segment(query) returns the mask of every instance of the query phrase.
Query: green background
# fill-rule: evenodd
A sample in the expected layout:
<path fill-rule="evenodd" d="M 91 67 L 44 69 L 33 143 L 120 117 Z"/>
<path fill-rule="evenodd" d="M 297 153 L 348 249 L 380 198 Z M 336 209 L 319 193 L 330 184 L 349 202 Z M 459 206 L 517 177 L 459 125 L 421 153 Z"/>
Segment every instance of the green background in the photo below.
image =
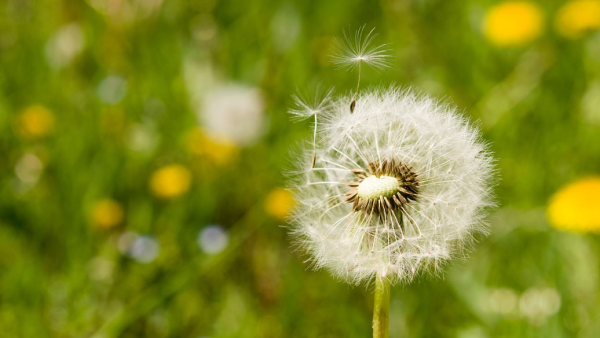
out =
<path fill-rule="evenodd" d="M 481 26 L 490 1 L 341 1 L 214 0 L 153 2 L 139 0 L 39 1 L 6 0 L 0 3 L 0 261 L 0 336 L 9 337 L 366 337 L 371 335 L 372 290 L 364 286 L 354 287 L 335 280 L 325 271 L 310 271 L 303 253 L 292 248 L 284 223 L 265 213 L 264 198 L 273 188 L 285 185 L 284 171 L 290 160 L 289 150 L 301 140 L 311 138 L 310 122 L 291 123 L 286 112 L 297 90 L 309 88 L 317 81 L 344 93 L 354 88 L 357 74 L 335 69 L 329 62 L 333 37 L 362 26 L 378 28 L 377 42 L 390 44 L 393 66 L 382 72 L 365 70 L 361 86 L 399 84 L 452 102 L 481 127 L 496 158 L 500 178 L 496 191 L 500 208 L 491 216 L 490 236 L 481 239 L 468 259 L 454 261 L 439 275 L 392 288 L 391 337 L 596 337 L 600 335 L 599 268 L 600 238 L 552 230 L 544 213 L 551 194 L 574 179 L 600 172 L 600 108 L 587 102 L 600 94 L 600 35 L 592 34 L 571 42 L 556 35 L 550 21 L 562 1 L 540 3 L 548 22 L 540 39 L 516 48 L 497 48 L 484 38 Z M 194 158 L 180 139 L 198 121 L 189 100 L 210 85 L 200 77 L 196 88 L 185 79 L 193 66 L 207 67 L 224 81 L 260 87 L 270 128 L 256 144 L 242 149 L 238 161 L 217 169 L 207 160 Z M 167 201 L 154 198 L 147 188 L 152 171 L 173 161 L 188 166 L 193 174 L 192 188 L 182 197 Z M 22 140 L 14 128 L 17 114 L 31 104 L 42 104 L 55 114 L 55 133 L 39 141 Z M 48 43 L 61 27 L 75 22 L 84 34 L 85 45 L 80 54 L 65 67 L 54 68 L 48 58 Z M 118 236 L 126 230 L 154 236 L 161 246 L 157 259 L 145 265 L 118 252 Z M 106 196 L 118 200 L 125 209 L 125 221 L 117 228 L 102 231 L 89 225 L 88 213 L 91 203 Z M 207 255 L 198 248 L 195 235 L 208 224 L 220 224 L 229 231 L 229 247 L 218 255 Z M 20 190 L 14 168 L 21 156 L 32 151 L 44 158 L 44 171 L 35 186 Z M 130 126 L 149 124 L 158 144 L 148 153 L 134 152 L 126 145 Z M 127 81 L 123 99 L 111 105 L 98 97 L 98 85 L 109 75 Z M 98 256 L 110 265 L 109 278 L 93 278 Z"/>

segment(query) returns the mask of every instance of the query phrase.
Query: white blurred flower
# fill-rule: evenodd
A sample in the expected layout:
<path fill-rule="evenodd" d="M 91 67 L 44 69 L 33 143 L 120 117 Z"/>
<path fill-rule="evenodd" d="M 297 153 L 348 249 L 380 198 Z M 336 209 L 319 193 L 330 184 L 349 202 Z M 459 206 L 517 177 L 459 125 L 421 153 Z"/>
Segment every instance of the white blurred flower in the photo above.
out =
<path fill-rule="evenodd" d="M 491 310 L 500 314 L 506 315 L 511 313 L 517 309 L 518 297 L 516 293 L 513 289 L 505 288 L 499 288 L 492 291 L 489 298 L 490 306 Z"/>
<path fill-rule="evenodd" d="M 561 305 L 561 299 L 560 295 L 555 288 L 547 287 L 549 288 L 531 288 L 521 295 L 519 302 L 519 307 L 520 313 L 534 325 L 542 325 L 548 317 L 557 313 Z"/>
<path fill-rule="evenodd" d="M 208 254 L 217 254 L 225 249 L 229 241 L 229 237 L 225 229 L 219 225 L 209 225 L 201 230 L 198 234 L 197 243 L 200 249 L 204 252 Z"/>
<path fill-rule="evenodd" d="M 126 231 L 120 235 L 117 241 L 117 247 L 120 253 L 126 255 L 130 252 L 133 241 L 137 238 L 138 234 L 134 232 L 130 231 Z"/>
<path fill-rule="evenodd" d="M 129 129 L 128 141 L 128 145 L 131 150 L 141 153 L 145 154 L 149 154 L 153 152 L 156 148 L 158 141 L 158 135 L 154 127 L 150 125 L 146 124 L 135 124 Z"/>
<path fill-rule="evenodd" d="M 104 78 L 99 84 L 97 88 L 97 94 L 101 101 L 108 104 L 118 104 L 123 99 L 126 94 L 127 90 L 127 82 L 124 78 L 115 75 L 111 75 Z"/>
<path fill-rule="evenodd" d="M 62 68 L 69 65 L 75 57 L 77 57 L 83 50 L 85 46 L 85 39 L 84 34 L 79 24 L 75 23 L 71 23 L 60 28 L 48 42 L 46 46 L 46 55 L 51 66 L 57 69 Z"/>
<path fill-rule="evenodd" d="M 43 171 L 43 164 L 39 157 L 32 153 L 26 153 L 19 159 L 15 167 L 15 173 L 18 179 L 24 183 L 33 185 L 37 183 Z"/>
<path fill-rule="evenodd" d="M 266 129 L 266 122 L 264 114 L 264 105 L 262 93 L 258 88 L 237 84 L 227 84 L 229 85 L 217 86 L 209 91 L 204 98 L 203 103 L 198 116 L 201 124 L 208 132 L 216 137 L 228 139 L 241 146 L 253 145 L 264 133 Z"/>
<path fill-rule="evenodd" d="M 132 258 L 142 263 L 148 263 L 154 260 L 158 256 L 159 252 L 160 246 L 157 240 L 153 236 L 147 235 L 141 235 L 136 237 L 132 243 L 129 254 Z"/>
<path fill-rule="evenodd" d="M 129 231 L 125 232 L 119 237 L 117 245 L 120 252 L 142 263 L 148 263 L 154 260 L 158 256 L 160 249 L 160 245 L 156 238 L 150 235 L 141 235 L 134 232 Z"/>
<path fill-rule="evenodd" d="M 411 280 L 420 270 L 428 266 L 438 268 L 441 263 L 462 252 L 472 241 L 472 233 L 485 230 L 485 208 L 492 205 L 489 186 L 493 171 L 492 159 L 478 132 L 452 107 L 438 103 L 430 98 L 392 87 L 388 89 L 370 90 L 358 96 L 353 115 L 348 110 L 348 105 L 354 98 L 346 96 L 336 99 L 319 117 L 320 127 L 316 144 L 316 164 L 311 167 L 311 158 L 315 158 L 312 144 L 306 146 L 296 160 L 295 198 L 297 205 L 292 218 L 293 232 L 299 243 L 311 253 L 314 266 L 328 268 L 334 275 L 353 283 L 367 282 L 376 276 L 395 282 Z"/>

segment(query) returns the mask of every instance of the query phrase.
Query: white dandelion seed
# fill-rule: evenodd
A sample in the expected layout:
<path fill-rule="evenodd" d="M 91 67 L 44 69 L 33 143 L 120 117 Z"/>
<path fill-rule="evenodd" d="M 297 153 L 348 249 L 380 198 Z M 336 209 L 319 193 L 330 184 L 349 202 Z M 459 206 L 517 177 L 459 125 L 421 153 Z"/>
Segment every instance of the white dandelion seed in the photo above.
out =
<path fill-rule="evenodd" d="M 326 90 L 323 89 L 321 85 L 317 85 L 313 91 L 304 94 L 299 93 L 293 96 L 294 102 L 294 107 L 289 112 L 292 116 L 292 120 L 303 120 L 311 117 L 328 110 L 332 102 L 333 88 Z"/>
<path fill-rule="evenodd" d="M 411 91 L 392 87 L 388 89 L 373 89 L 361 94 L 357 99 L 354 114 L 348 114 L 347 103 L 350 97 L 344 96 L 336 99 L 319 113 L 321 122 L 316 143 L 316 166 L 307 166 L 313 149 L 306 146 L 297 160 L 293 188 L 297 204 L 291 220 L 294 235 L 299 245 L 309 251 L 315 268 L 327 268 L 336 276 L 351 283 L 367 282 L 376 277 L 385 278 L 392 282 L 408 281 L 428 267 L 438 268 L 441 263 L 462 252 L 472 241 L 473 233 L 485 231 L 485 216 L 487 208 L 493 205 L 491 198 L 491 181 L 493 177 L 492 158 L 478 131 L 452 107 Z"/>
<path fill-rule="evenodd" d="M 378 34 L 374 33 L 375 29 L 372 29 L 364 36 L 365 26 L 363 26 L 355 32 L 354 37 L 345 32 L 342 39 L 335 39 L 336 50 L 332 58 L 334 63 L 340 68 L 351 70 L 355 68 L 360 67 L 363 63 L 377 69 L 382 69 L 390 66 L 390 51 L 387 47 L 387 44 L 379 45 L 374 44 L 374 40 Z"/>
<path fill-rule="evenodd" d="M 363 37 L 364 30 L 365 26 L 363 26 L 356 31 L 353 39 L 344 31 L 344 39 L 335 39 L 336 50 L 333 56 L 333 61 L 339 68 L 351 70 L 358 67 L 358 76 L 356 89 L 354 94 L 351 99 L 350 108 L 350 113 L 354 112 L 356 101 L 360 87 L 361 73 L 363 63 L 370 66 L 375 69 L 382 69 L 390 66 L 390 58 L 389 51 L 386 44 L 382 45 L 374 45 L 374 39 L 378 35 L 374 33 L 374 27 Z"/>
<path fill-rule="evenodd" d="M 326 91 L 322 90 L 321 85 L 319 85 L 315 88 L 314 92 L 306 95 L 298 94 L 294 96 L 295 107 L 289 111 L 289 112 L 294 120 L 302 120 L 314 116 L 313 143 L 313 154 L 311 164 L 311 169 L 314 165 L 316 160 L 316 143 L 318 123 L 318 115 L 323 112 L 328 110 L 332 102 L 333 87 Z"/>

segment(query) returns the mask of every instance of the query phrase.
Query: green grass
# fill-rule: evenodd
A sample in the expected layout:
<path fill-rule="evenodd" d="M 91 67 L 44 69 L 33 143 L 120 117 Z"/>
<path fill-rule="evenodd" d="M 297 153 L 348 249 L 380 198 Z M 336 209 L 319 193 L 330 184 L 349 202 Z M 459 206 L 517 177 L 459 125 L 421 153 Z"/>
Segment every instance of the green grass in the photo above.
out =
<path fill-rule="evenodd" d="M 356 74 L 334 69 L 328 62 L 333 37 L 360 26 L 377 27 L 379 43 L 390 43 L 394 67 L 384 72 L 365 71 L 361 86 L 399 84 L 451 101 L 481 126 L 496 158 L 500 178 L 496 191 L 500 208 L 491 218 L 490 237 L 482 238 L 469 258 L 450 263 L 442 278 L 424 277 L 410 285 L 393 287 L 390 313 L 391 337 L 591 337 L 600 335 L 599 238 L 554 231 L 548 224 L 544 210 L 551 193 L 576 178 L 600 172 L 600 125 L 582 117 L 585 109 L 600 116 L 600 107 L 586 108 L 582 100 L 594 82 L 600 81 L 600 37 L 597 33 L 572 41 L 558 37 L 549 22 L 542 37 L 522 47 L 503 49 L 492 46 L 481 34 L 481 21 L 491 1 L 289 1 L 166 1 L 148 16 L 140 9 L 129 22 L 122 6 L 117 16 L 105 15 L 91 5 L 96 3 L 137 4 L 147 1 L 7 1 L 0 4 L 0 270 L 0 332 L 7 337 L 368 337 L 371 333 L 372 289 L 349 286 L 332 278 L 326 271 L 311 272 L 301 251 L 294 251 L 282 222 L 265 213 L 264 198 L 273 188 L 285 185 L 283 174 L 295 143 L 311 136 L 309 122 L 291 123 L 286 113 L 293 93 L 318 81 L 341 92 L 353 90 Z M 239 159 L 222 168 L 189 153 L 182 138 L 197 122 L 191 100 L 212 87 L 208 77 L 192 71 L 207 66 L 220 80 L 260 87 L 264 97 L 269 130 L 256 144 L 242 149 Z M 193 183 L 187 194 L 170 201 L 157 200 L 147 188 L 153 170 L 170 163 L 182 163 L 192 171 Z M 83 50 L 65 68 L 53 68 L 47 57 L 47 45 L 61 26 L 77 22 L 86 41 Z M 37 140 L 22 139 L 16 127 L 17 116 L 25 107 L 38 103 L 52 110 L 56 121 L 53 134 Z M 160 256 L 146 265 L 118 252 L 118 240 L 124 230 L 153 235 L 160 244 Z M 108 196 L 120 202 L 125 210 L 125 221 L 115 229 L 101 230 L 89 225 L 88 212 L 95 201 Z M 227 249 L 217 256 L 205 255 L 196 244 L 197 233 L 208 224 L 221 224 L 231 236 Z M 521 295 L 546 288 L 558 292 L 561 307 L 545 317 L 526 316 L 527 298 Z M 15 175 L 15 167 L 25 153 L 35 154 L 45 166 L 36 184 L 26 185 Z M 111 74 L 126 80 L 126 94 L 117 104 L 104 103 L 98 95 L 98 85 Z M 157 144 L 146 154 L 130 149 L 131 127 L 143 125 Z M 499 288 L 514 293 L 515 307 L 503 314 L 493 309 L 493 296 Z M 553 1 L 543 7 L 549 21 L 561 2 Z M 103 265 L 110 272 L 102 278 L 95 278 Z M 541 308 L 551 307 L 542 296 Z"/>

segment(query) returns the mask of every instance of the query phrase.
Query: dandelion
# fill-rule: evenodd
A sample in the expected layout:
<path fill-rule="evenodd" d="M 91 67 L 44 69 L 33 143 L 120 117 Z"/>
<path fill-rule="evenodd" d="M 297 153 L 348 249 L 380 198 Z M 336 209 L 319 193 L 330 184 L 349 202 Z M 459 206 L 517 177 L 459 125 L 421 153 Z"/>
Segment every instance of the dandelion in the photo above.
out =
<path fill-rule="evenodd" d="M 596 0 L 575 0 L 568 2 L 561 7 L 558 12 L 555 21 L 555 27 L 558 33 L 566 38 L 575 39 L 579 38 L 589 31 L 600 29 L 600 1 Z"/>
<path fill-rule="evenodd" d="M 177 197 L 188 191 L 191 184 L 191 174 L 187 168 L 178 164 L 173 164 L 161 168 L 155 171 L 152 175 L 150 182 L 150 190 L 158 197 L 166 199 L 169 199 Z"/>
<path fill-rule="evenodd" d="M 45 107 L 40 105 L 33 105 L 24 109 L 17 117 L 17 130 L 23 139 L 38 139 L 50 135 L 54 129 L 54 117 L 51 111 Z"/>
<path fill-rule="evenodd" d="M 551 225 L 557 229 L 562 230 L 582 233 L 595 232 L 600 232 L 600 177 L 591 177 L 576 181 L 564 187 L 558 191 L 551 197 L 547 211 L 548 218 Z"/>
<path fill-rule="evenodd" d="M 292 194 L 288 190 L 282 189 L 275 189 L 267 195 L 265 202 L 265 209 L 268 214 L 278 219 L 284 219 L 289 215 L 292 210 L 295 203 Z"/>
<path fill-rule="evenodd" d="M 491 198 L 492 158 L 478 131 L 452 107 L 411 91 L 393 87 L 368 89 L 359 95 L 335 97 L 321 112 L 316 144 L 316 165 L 308 165 L 314 149 L 306 144 L 296 158 L 292 190 L 296 206 L 290 218 L 292 233 L 300 247 L 309 251 L 314 268 L 325 268 L 340 279 L 355 284 L 375 281 L 375 302 L 373 322 L 374 337 L 386 337 L 390 284 L 408 282 L 424 270 L 438 271 L 442 263 L 463 252 L 473 240 L 473 235 L 485 231 L 485 216 L 487 208 L 493 205 Z M 348 102 L 356 102 L 353 114 L 347 113 Z"/>
<path fill-rule="evenodd" d="M 393 282 L 411 280 L 426 264 L 437 266 L 470 242 L 472 232 L 483 230 L 483 208 L 491 205 L 489 194 L 492 171 L 491 158 L 477 131 L 452 108 L 410 91 L 392 87 L 388 89 L 373 89 L 360 96 L 355 113 L 351 115 L 343 108 L 349 97 L 340 97 L 324 115 L 317 150 L 318 159 L 316 168 L 304 168 L 305 161 L 299 161 L 295 193 L 298 205 L 293 215 L 294 232 L 313 255 L 316 267 L 326 267 L 342 279 L 355 283 L 367 281 L 376 276 L 389 278 Z"/>
<path fill-rule="evenodd" d="M 98 201 L 94 204 L 91 210 L 90 215 L 91 222 L 96 226 L 100 228 L 107 229 L 114 227 L 120 224 L 123 220 L 124 216 L 124 212 L 123 208 L 120 203 L 110 198 L 106 198 Z"/>
<path fill-rule="evenodd" d="M 516 46 L 528 43 L 540 36 L 544 25 L 542 12 L 537 4 L 527 1 L 505 1 L 491 8 L 488 12 L 485 19 L 484 30 L 485 37 L 494 44 L 501 47 L 509 47 Z"/>

